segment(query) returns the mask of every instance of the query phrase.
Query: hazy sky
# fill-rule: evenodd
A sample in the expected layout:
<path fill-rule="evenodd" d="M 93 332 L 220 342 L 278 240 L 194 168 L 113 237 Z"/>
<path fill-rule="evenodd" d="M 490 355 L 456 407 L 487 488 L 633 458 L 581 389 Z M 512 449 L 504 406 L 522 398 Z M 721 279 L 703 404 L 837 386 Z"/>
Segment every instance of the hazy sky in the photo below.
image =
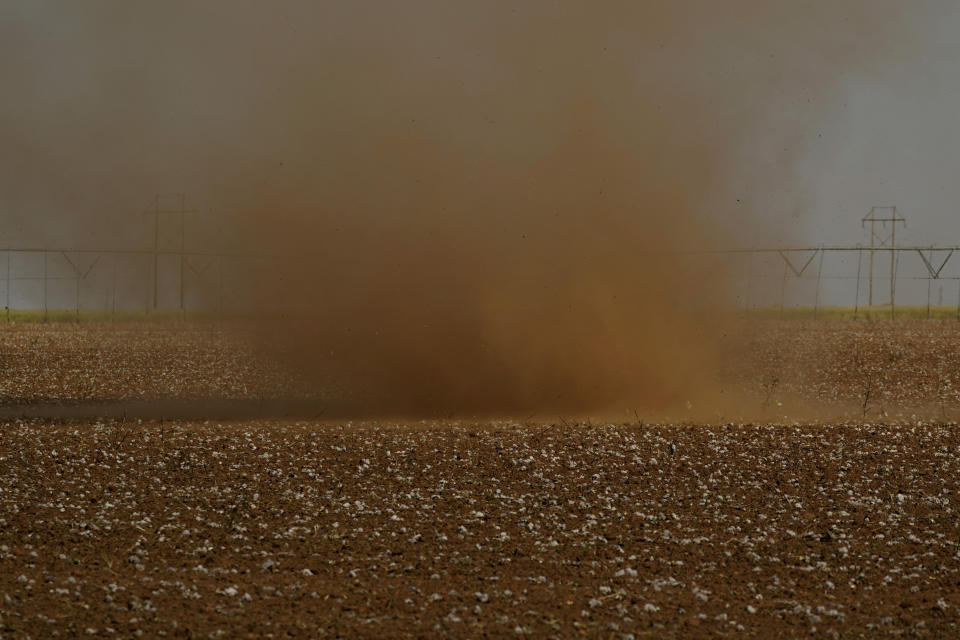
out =
<path fill-rule="evenodd" d="M 960 6 L 953 0 L 370 0 L 0 0 L 0 247 L 150 248 L 153 223 L 144 213 L 158 194 L 186 193 L 199 214 L 190 218 L 188 250 L 210 238 L 272 259 L 217 272 L 172 257 L 155 266 L 149 256 L 70 265 L 69 256 L 38 254 L 14 266 L 12 307 L 109 307 L 156 307 L 238 305 L 263 311 L 263 345 L 316 379 L 318 388 L 340 389 L 345 410 L 377 415 L 447 415 L 465 410 L 496 415 L 622 407 L 662 408 L 722 394 L 712 373 L 729 337 L 722 320 L 730 304 L 777 305 L 784 281 L 786 304 L 853 304 L 857 284 L 858 254 L 814 260 L 802 280 L 789 278 L 781 258 L 718 257 L 707 248 L 869 243 L 859 221 L 874 205 L 896 205 L 910 225 L 897 236 L 901 244 L 960 244 L 956 206 L 960 163 Z M 908 303 L 958 303 L 957 279 L 928 284 L 918 255 L 903 254 L 897 300 Z M 889 301 L 886 256 L 878 257 L 875 304 Z M 161 249 L 178 247 L 177 218 L 166 218 L 161 228 Z M 943 275 L 960 277 L 960 254 Z"/>
<path fill-rule="evenodd" d="M 291 184 L 310 180 L 310 160 L 333 129 L 309 122 L 324 83 L 343 90 L 341 56 L 354 65 L 378 65 L 397 42 L 412 71 L 390 80 L 413 91 L 430 92 L 417 78 L 417 64 L 435 74 L 459 75 L 481 99 L 501 72 L 488 31 L 474 30 L 470 23 L 494 24 L 512 11 L 510 3 L 174 2 L 54 2 L 2 0 L 0 8 L 0 238 L 0 245 L 139 245 L 150 241 L 149 225 L 141 213 L 158 193 L 187 192 L 195 205 L 213 210 L 229 222 L 230 211 L 255 191 L 255 181 Z M 745 211 L 761 224 L 733 225 L 732 241 L 744 246 L 770 242 L 770 228 L 789 244 L 852 244 L 868 241 L 858 221 L 874 205 L 896 204 L 908 221 L 902 243 L 959 244 L 960 128 L 956 124 L 960 106 L 960 7 L 952 0 L 732 3 L 726 16 L 701 0 L 688 2 L 682 22 L 668 22 L 673 30 L 637 32 L 646 59 L 636 67 L 640 86 L 645 75 L 677 76 L 662 83 L 681 95 L 687 90 L 719 122 L 736 122 L 718 138 L 726 150 L 703 205 L 707 218 L 736 220 Z M 402 110 L 401 103 L 323 100 L 323 113 Z M 598 16 L 624 3 L 591 3 Z M 435 129 L 452 138 L 470 135 L 452 127 Z M 500 116 L 516 117 L 505 97 Z M 664 53 L 651 66 L 649 53 L 659 47 Z"/>
<path fill-rule="evenodd" d="M 960 181 L 956 180 L 960 166 L 960 130 L 956 114 L 960 112 L 960 40 L 955 36 L 960 25 L 960 6 L 955 3 L 912 3 L 910 10 L 926 16 L 922 23 L 906 22 L 891 37 L 878 39 L 874 44 L 880 61 L 844 72 L 818 120 L 811 123 L 806 147 L 798 165 L 798 188 L 809 194 L 810 205 L 803 222 L 807 238 L 813 242 L 867 242 L 856 221 L 873 205 L 896 205 L 909 222 L 900 239 L 907 244 L 960 244 Z"/>
<path fill-rule="evenodd" d="M 877 5 L 877 11 L 891 22 L 871 39 L 871 28 L 848 23 L 843 30 L 863 49 L 863 56 L 848 59 L 838 66 L 823 65 L 818 74 L 829 89 L 818 96 L 807 94 L 802 84 L 759 97 L 755 125 L 744 138 L 734 189 L 745 194 L 765 218 L 785 227 L 791 240 L 817 244 L 853 244 L 870 241 L 858 222 L 875 205 L 896 205 L 909 222 L 901 237 L 904 243 L 931 244 L 957 244 L 960 239 L 960 217 L 957 210 L 960 183 L 955 179 L 960 165 L 960 132 L 955 115 L 960 107 L 960 42 L 955 35 L 960 24 L 960 6 L 952 2 L 915 2 L 902 15 L 888 5 Z M 783 156 L 785 151 L 789 163 L 774 187 L 750 180 L 764 162 L 778 163 Z M 816 61 L 816 46 L 795 51 L 799 59 L 783 61 L 785 75 L 806 56 Z M 798 145 L 783 144 L 779 134 L 794 125 L 803 133 Z M 744 245 L 753 244 L 747 230 Z"/>

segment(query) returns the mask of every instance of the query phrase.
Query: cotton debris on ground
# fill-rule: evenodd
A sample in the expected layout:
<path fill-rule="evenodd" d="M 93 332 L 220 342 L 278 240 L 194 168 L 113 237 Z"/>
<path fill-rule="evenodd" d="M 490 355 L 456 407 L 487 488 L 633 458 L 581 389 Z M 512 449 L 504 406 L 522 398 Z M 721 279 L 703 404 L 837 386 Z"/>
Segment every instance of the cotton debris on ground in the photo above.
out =
<path fill-rule="evenodd" d="M 0 451 L 0 630 L 5 637 L 90 635 L 190 635 L 455 637 L 528 633 L 545 638 L 576 635 L 685 637 L 724 633 L 764 637 L 778 629 L 823 634 L 955 636 L 960 608 L 960 526 L 957 517 L 960 470 L 955 423 L 760 425 L 543 425 L 434 423 L 403 425 L 295 422 L 139 424 L 18 422 L 1 425 Z"/>

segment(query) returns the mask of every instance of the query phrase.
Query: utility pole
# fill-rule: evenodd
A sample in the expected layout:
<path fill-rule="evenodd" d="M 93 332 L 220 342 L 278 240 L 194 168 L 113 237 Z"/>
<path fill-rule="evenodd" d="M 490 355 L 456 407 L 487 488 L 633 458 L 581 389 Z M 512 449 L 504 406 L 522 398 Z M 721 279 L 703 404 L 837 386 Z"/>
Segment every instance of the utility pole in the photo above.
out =
<path fill-rule="evenodd" d="M 874 253 L 879 249 L 889 247 L 890 251 L 890 290 L 891 308 L 894 304 L 895 288 L 895 254 L 896 250 L 895 237 L 896 228 L 898 223 L 903 224 L 906 228 L 906 221 L 904 217 L 898 215 L 896 206 L 884 206 L 880 207 L 872 207 L 869 214 L 862 219 L 862 228 L 870 223 L 870 248 L 868 305 L 873 306 Z M 876 226 L 879 222 L 884 233 L 887 228 L 887 223 L 891 225 L 889 234 L 879 235 Z"/>
<path fill-rule="evenodd" d="M 143 213 L 146 215 L 152 215 L 154 219 L 154 241 L 153 254 L 154 258 L 153 279 L 153 310 L 157 310 L 158 306 L 159 290 L 158 280 L 159 276 L 160 236 L 160 215 L 172 215 L 180 217 L 180 244 L 179 255 L 180 259 L 179 288 L 179 306 L 184 312 L 185 285 L 185 226 L 186 214 L 192 214 L 197 212 L 186 208 L 186 197 L 183 193 L 175 195 L 179 200 L 179 207 L 166 209 L 161 208 L 161 197 L 158 193 L 155 197 L 154 208 Z"/>

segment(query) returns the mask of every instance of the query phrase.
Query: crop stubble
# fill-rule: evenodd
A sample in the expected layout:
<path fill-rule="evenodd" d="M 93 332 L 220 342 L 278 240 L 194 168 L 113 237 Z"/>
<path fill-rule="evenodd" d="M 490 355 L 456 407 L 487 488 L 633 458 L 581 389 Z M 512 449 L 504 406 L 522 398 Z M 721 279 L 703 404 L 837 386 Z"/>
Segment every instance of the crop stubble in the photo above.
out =
<path fill-rule="evenodd" d="M 513 635 L 614 637 L 742 635 L 955 635 L 960 606 L 960 526 L 957 522 L 958 438 L 945 403 L 923 419 L 885 419 L 877 405 L 858 420 L 772 424 L 743 422 L 592 425 L 567 421 L 515 423 L 511 421 L 363 422 L 328 421 L 159 422 L 6 421 L 0 433 L 0 636 L 289 636 L 448 637 Z M 941 351 L 957 337 L 953 325 L 915 324 L 902 331 L 836 324 L 816 329 L 772 324 L 756 335 L 756 402 L 768 402 L 772 393 L 762 376 L 779 374 L 810 400 L 832 387 L 856 400 L 865 362 L 881 368 L 877 391 L 889 408 L 945 387 L 926 382 L 948 374 L 957 355 Z M 846 367 L 846 352 L 858 354 L 858 367 Z M 123 340 L 109 349 L 123 359 Z M 900 366 L 880 366 L 898 353 Z M 108 378 L 109 366 L 92 372 Z"/>

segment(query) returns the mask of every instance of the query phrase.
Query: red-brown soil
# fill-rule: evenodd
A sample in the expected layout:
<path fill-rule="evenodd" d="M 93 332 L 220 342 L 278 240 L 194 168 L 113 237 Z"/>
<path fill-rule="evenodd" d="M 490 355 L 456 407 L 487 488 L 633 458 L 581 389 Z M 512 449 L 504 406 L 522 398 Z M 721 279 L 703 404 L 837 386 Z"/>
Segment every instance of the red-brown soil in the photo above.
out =
<path fill-rule="evenodd" d="M 611 637 L 806 634 L 954 636 L 960 607 L 960 541 L 957 426 L 936 424 L 767 426 L 731 425 L 522 426 L 509 424 L 333 425 L 298 423 L 140 425 L 7 423 L 0 432 L 0 624 L 4 637 L 93 635 L 307 637 L 474 637 L 514 635 Z"/>
<path fill-rule="evenodd" d="M 717 374 L 720 385 L 738 398 L 736 405 L 705 410 L 697 416 L 676 412 L 679 418 L 726 420 L 736 418 L 795 418 L 807 413 L 864 418 L 918 414 L 944 419 L 960 417 L 960 321 L 851 322 L 847 321 L 772 321 L 745 322 L 729 344 L 729 353 Z M 323 398 L 323 390 L 312 389 L 280 363 L 267 361 L 243 331 L 232 325 L 159 323 L 110 325 L 32 324 L 0 327 L 0 406 L 18 403 L 174 399 L 255 399 L 285 397 Z M 634 406 L 617 414 L 632 417 Z"/>
<path fill-rule="evenodd" d="M 771 402 L 780 397 L 803 399 L 809 407 L 849 406 L 860 413 L 860 417 L 882 416 L 911 411 L 934 414 L 941 420 L 960 409 L 960 321 L 913 320 L 892 322 L 814 321 L 764 321 L 744 325 L 745 341 L 737 343 L 737 351 L 726 361 L 730 370 L 724 374 L 753 390 L 753 395 Z"/>
<path fill-rule="evenodd" d="M 91 400 L 176 397 L 257 398 L 295 389 L 295 382 L 276 366 L 258 357 L 257 350 L 242 331 L 232 326 L 170 322 L 166 323 L 77 324 L 23 324 L 0 326 L 0 402 L 27 401 Z"/>
<path fill-rule="evenodd" d="M 879 369 L 884 409 L 870 403 L 858 420 L 787 423 L 574 424 L 560 420 L 521 422 L 182 421 L 6 420 L 0 427 L 0 637 L 507 637 L 799 637 L 958 636 L 960 586 L 960 438 L 947 401 L 914 420 L 886 418 L 882 413 L 946 387 L 939 377 L 956 376 L 954 325 L 913 323 L 871 336 L 866 327 L 824 323 L 815 328 L 771 325 L 754 338 L 759 381 L 740 378 L 760 402 L 774 402 L 781 383 L 812 402 L 827 388 L 856 402 L 861 368 L 847 366 L 849 352 L 876 366 L 897 352 L 899 365 Z M 182 385 L 224 385 L 227 377 L 255 373 L 254 359 L 234 373 L 224 366 L 194 367 L 215 340 L 201 340 L 169 359 L 162 346 L 196 338 L 172 332 L 156 348 L 156 369 L 173 366 Z M 84 367 L 105 382 L 135 349 L 137 338 L 99 337 L 113 345 L 98 357 L 60 342 L 58 359 L 77 358 L 61 386 L 74 390 Z M 43 397 L 51 387 L 32 389 L 24 366 L 18 398 Z M 23 337 L 0 333 L 6 359 Z M 22 346 L 25 362 L 45 362 L 52 357 Z M 772 392 L 761 383 L 768 373 L 782 374 Z M 95 339 L 77 330 L 79 344 Z M 54 375 L 37 370 L 38 381 Z"/>

